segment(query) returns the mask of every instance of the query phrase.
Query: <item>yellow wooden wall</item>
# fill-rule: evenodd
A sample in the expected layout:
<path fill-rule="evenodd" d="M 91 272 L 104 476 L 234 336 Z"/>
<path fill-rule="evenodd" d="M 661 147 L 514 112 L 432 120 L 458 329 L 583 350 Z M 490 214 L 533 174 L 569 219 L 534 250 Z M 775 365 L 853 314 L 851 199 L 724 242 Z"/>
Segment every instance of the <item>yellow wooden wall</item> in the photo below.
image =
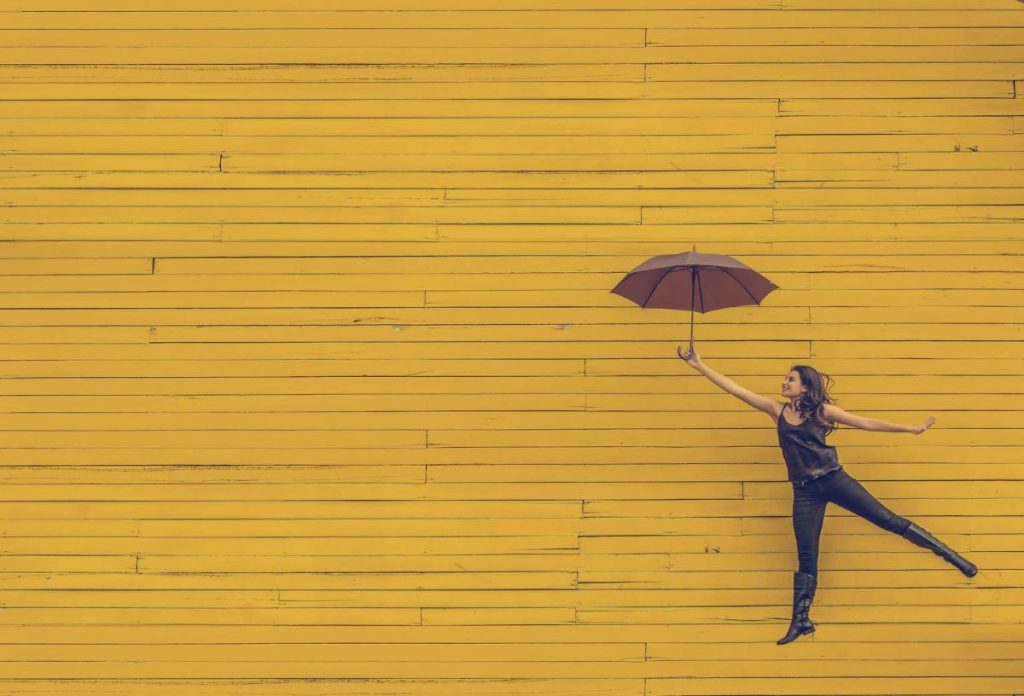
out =
<path fill-rule="evenodd" d="M 655 696 L 711 694 L 1008 694 L 1024 692 L 1023 408 L 1024 4 L 1010 0 L 378 0 L 170 0 L 151 6 L 125 0 L 6 0 L 0 10 L 0 353 L 2 357 L 0 504 L 0 694 Z M 789 619 L 794 552 L 790 489 L 772 423 L 674 357 L 689 336 L 689 312 L 641 310 L 608 290 L 647 257 L 692 249 L 734 255 L 781 286 L 760 305 L 697 315 L 697 346 L 710 366 L 775 399 L 789 366 L 805 361 L 834 376 L 840 407 L 906 425 L 939 419 L 924 436 L 840 429 L 830 437 L 847 469 L 897 512 L 916 520 L 981 566 L 970 581 L 933 554 L 831 505 L 823 532 L 815 636 L 777 647 Z"/>

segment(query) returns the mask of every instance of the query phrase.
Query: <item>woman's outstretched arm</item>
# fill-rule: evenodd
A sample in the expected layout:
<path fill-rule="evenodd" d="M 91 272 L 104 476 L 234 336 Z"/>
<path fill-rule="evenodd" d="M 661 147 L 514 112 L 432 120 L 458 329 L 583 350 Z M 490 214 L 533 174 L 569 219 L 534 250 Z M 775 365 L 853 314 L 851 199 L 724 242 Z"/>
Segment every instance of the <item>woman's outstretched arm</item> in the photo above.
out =
<path fill-rule="evenodd" d="M 930 417 L 920 426 L 910 426 L 893 423 L 879 419 L 860 416 L 848 412 L 832 404 L 826 404 L 824 408 L 825 416 L 835 421 L 865 430 L 883 432 L 905 432 L 920 434 L 932 426 L 936 421 L 935 417 Z"/>
<path fill-rule="evenodd" d="M 695 349 L 692 358 L 686 360 L 687 364 L 702 373 L 718 386 L 753 407 L 774 416 L 774 408 L 777 401 L 751 391 L 747 389 L 730 378 L 712 369 L 702 362 Z"/>

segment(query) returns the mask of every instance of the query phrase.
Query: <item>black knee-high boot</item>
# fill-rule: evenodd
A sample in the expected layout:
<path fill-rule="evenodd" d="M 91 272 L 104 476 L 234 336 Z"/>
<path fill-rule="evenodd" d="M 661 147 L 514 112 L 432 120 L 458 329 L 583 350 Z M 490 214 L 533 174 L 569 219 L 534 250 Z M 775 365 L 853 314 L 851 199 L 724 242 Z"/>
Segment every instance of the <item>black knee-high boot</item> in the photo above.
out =
<path fill-rule="evenodd" d="M 929 532 L 912 521 L 902 535 L 916 545 L 929 549 L 942 558 L 959 569 L 966 577 L 973 577 L 977 572 L 976 566 L 930 534 Z"/>
<path fill-rule="evenodd" d="M 809 620 L 808 614 L 816 589 L 816 575 L 794 571 L 794 580 L 793 613 L 790 627 L 786 635 L 777 641 L 778 646 L 790 642 L 802 635 L 815 632 L 815 624 Z"/>

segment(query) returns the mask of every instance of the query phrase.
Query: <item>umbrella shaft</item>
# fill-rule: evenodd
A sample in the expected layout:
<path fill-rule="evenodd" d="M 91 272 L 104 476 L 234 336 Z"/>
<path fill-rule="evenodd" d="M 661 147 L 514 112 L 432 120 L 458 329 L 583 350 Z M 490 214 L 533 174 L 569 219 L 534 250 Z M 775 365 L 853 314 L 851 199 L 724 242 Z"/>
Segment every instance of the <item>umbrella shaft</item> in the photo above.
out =
<path fill-rule="evenodd" d="M 694 317 L 695 307 L 694 302 L 695 288 L 697 280 L 697 270 L 694 266 L 692 270 L 691 295 L 691 325 L 690 348 L 692 351 L 694 340 Z"/>

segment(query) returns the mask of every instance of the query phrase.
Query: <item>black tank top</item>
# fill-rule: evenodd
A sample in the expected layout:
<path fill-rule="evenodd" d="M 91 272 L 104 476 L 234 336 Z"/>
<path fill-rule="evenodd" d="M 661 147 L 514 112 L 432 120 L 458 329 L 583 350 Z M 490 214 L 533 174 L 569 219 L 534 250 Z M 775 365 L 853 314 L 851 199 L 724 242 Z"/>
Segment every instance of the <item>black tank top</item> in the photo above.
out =
<path fill-rule="evenodd" d="M 799 425 L 791 425 L 784 417 L 785 406 L 780 412 L 777 430 L 779 442 L 787 465 L 789 481 L 803 483 L 833 470 L 842 468 L 839 462 L 836 448 L 826 444 L 824 440 L 825 426 L 816 424 L 809 418 Z"/>

